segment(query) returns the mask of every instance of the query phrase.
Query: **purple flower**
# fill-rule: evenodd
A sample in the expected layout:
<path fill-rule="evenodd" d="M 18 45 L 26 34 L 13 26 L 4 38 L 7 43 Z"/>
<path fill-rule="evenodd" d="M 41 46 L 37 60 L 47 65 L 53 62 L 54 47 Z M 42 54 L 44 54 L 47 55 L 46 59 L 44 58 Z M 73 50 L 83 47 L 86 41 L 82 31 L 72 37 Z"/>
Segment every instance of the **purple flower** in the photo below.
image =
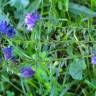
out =
<path fill-rule="evenodd" d="M 15 32 L 13 27 L 9 24 L 8 25 L 6 21 L 2 21 L 1 23 L 0 21 L 0 30 L 3 34 L 7 35 L 8 38 L 13 38 L 16 33 Z"/>
<path fill-rule="evenodd" d="M 36 23 L 39 19 L 40 17 L 38 12 L 33 12 L 35 13 L 28 13 L 25 18 L 25 24 L 27 25 L 27 29 L 30 31 L 32 31 L 32 30 Z"/>
<path fill-rule="evenodd" d="M 0 21 L 0 31 L 4 34 L 6 34 L 7 28 L 8 26 L 6 21 L 2 21 L 1 23 Z"/>
<path fill-rule="evenodd" d="M 4 56 L 4 57 L 7 62 L 10 58 L 11 60 L 12 54 L 12 47 L 5 47 L 7 48 L 2 48 L 2 49 Z"/>
<path fill-rule="evenodd" d="M 13 38 L 16 33 L 15 32 L 13 27 L 11 26 L 9 26 L 7 31 L 6 34 L 8 37 L 9 38 Z"/>
<path fill-rule="evenodd" d="M 23 67 L 21 70 L 21 76 L 27 78 L 28 78 L 34 75 L 35 71 L 33 71 L 31 67 Z"/>
<path fill-rule="evenodd" d="M 91 62 L 92 64 L 96 64 L 96 56 L 92 56 L 91 58 Z"/>

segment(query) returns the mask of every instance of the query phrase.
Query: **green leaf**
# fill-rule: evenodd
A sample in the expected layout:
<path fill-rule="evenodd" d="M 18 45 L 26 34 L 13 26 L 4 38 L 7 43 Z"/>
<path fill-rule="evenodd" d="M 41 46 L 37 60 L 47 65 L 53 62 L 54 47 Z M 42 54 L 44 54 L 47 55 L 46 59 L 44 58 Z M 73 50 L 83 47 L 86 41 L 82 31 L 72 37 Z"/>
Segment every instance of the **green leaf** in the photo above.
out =
<path fill-rule="evenodd" d="M 43 68 L 39 68 L 39 66 L 36 73 L 36 77 L 38 77 L 38 79 L 42 82 L 44 81 L 48 82 L 49 78 L 48 80 L 48 75 L 47 75 L 45 70 Z M 40 80 L 40 78 L 41 78 L 41 79 Z"/>
<path fill-rule="evenodd" d="M 25 53 L 21 48 L 14 46 L 14 54 L 20 56 L 21 58 L 25 57 L 31 59 L 33 59 Z"/>
<path fill-rule="evenodd" d="M 24 8 L 28 6 L 29 2 L 29 0 L 10 0 L 10 2 L 11 6 L 15 6 L 16 8 L 20 8 L 24 7 Z"/>
<path fill-rule="evenodd" d="M 7 93 L 7 96 L 14 96 L 14 92 L 9 91 L 5 92 Z"/>
<path fill-rule="evenodd" d="M 29 12 L 33 12 L 38 9 L 41 2 L 41 0 L 34 0 L 34 2 L 32 2 L 28 8 L 27 7 L 26 13 Z"/>
<path fill-rule="evenodd" d="M 65 8 L 65 11 L 68 11 L 69 4 L 69 0 L 58 0 L 58 7 L 60 10 L 64 10 Z"/>
<path fill-rule="evenodd" d="M 96 80 L 92 81 L 85 80 L 84 82 L 91 88 L 96 90 Z"/>
<path fill-rule="evenodd" d="M 77 4 L 73 3 L 69 3 L 69 11 L 74 14 L 77 15 L 81 15 L 82 14 L 88 17 L 96 17 L 96 12 L 95 12 L 88 8 L 84 6 Z"/>
<path fill-rule="evenodd" d="M 84 59 L 77 59 L 73 61 L 70 65 L 69 69 L 69 73 L 72 77 L 74 79 L 78 80 L 82 80 L 83 78 L 82 74 L 84 69 L 86 69 L 86 65 Z"/>
<path fill-rule="evenodd" d="M 69 0 L 65 0 L 65 6 L 67 12 L 68 10 Z"/>
<path fill-rule="evenodd" d="M 0 91 L 1 93 L 4 89 L 4 87 L 3 82 L 0 82 Z"/>

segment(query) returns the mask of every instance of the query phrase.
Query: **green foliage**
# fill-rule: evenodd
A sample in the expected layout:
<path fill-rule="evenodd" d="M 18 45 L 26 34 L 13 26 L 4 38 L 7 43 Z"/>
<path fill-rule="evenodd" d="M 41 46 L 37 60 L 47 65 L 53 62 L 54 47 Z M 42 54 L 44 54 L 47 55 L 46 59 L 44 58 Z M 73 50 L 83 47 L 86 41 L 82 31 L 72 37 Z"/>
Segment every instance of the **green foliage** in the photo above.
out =
<path fill-rule="evenodd" d="M 75 60 L 71 63 L 69 68 L 69 72 L 72 77 L 73 78 L 77 80 L 82 80 L 83 79 L 82 74 L 83 76 L 83 70 L 86 69 L 86 65 L 84 59 L 77 59 Z"/>
<path fill-rule="evenodd" d="M 96 50 L 96 14 L 96 0 L 0 0 L 0 22 L 5 19 L 8 23 L 12 24 L 15 29 L 16 33 L 15 37 L 10 39 L 5 36 L 5 35 L 1 38 L 0 36 L 0 58 L 2 58 L 2 64 L 0 64 L 0 96 L 96 96 L 96 66 L 91 64 L 91 61 L 92 51 L 94 49 Z M 40 19 L 36 24 L 33 29 L 32 32 L 28 32 L 28 31 L 24 22 L 26 14 L 34 12 L 34 11 L 38 11 L 40 14 Z M 10 59 L 7 63 L 4 59 L 4 57 L 1 48 L 5 47 L 10 45 L 14 46 L 13 47 L 13 54 L 16 58 L 16 60 L 14 63 Z M 24 78 L 20 76 L 20 69 L 24 66 L 31 66 L 35 73 L 31 78 Z"/>

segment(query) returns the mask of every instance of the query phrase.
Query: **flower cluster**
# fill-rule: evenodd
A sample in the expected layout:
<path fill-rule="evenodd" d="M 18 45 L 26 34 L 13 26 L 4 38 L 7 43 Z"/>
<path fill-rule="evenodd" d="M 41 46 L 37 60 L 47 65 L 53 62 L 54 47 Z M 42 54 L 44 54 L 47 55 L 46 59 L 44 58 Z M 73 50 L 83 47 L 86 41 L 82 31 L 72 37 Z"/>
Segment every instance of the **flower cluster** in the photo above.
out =
<path fill-rule="evenodd" d="M 40 17 L 38 12 L 33 12 L 35 13 L 28 13 L 25 18 L 25 24 L 27 25 L 27 29 L 30 31 L 32 31 L 32 30 L 36 23 L 39 19 Z"/>
<path fill-rule="evenodd" d="M 13 26 L 12 26 L 5 21 L 1 21 L 3 22 L 0 22 L 0 31 L 3 35 L 4 34 L 9 38 L 13 38 L 15 36 L 16 32 L 14 30 Z"/>
<path fill-rule="evenodd" d="M 5 34 L 8 38 L 13 38 L 15 36 L 16 32 L 14 30 L 13 26 L 12 26 L 5 21 L 1 21 L 3 22 L 0 22 L 0 30 L 1 34 Z M 36 23 L 39 19 L 40 17 L 38 12 L 33 12 L 35 13 L 30 14 L 32 13 L 28 13 L 25 18 L 25 24 L 27 25 L 27 29 L 30 31 L 32 31 L 32 30 Z M 5 61 L 9 62 L 7 61 L 10 60 L 13 62 L 16 62 L 15 57 L 13 55 L 13 47 L 11 46 L 12 47 L 8 47 L 2 48 L 2 51 L 4 55 Z M 28 78 L 34 75 L 35 71 L 33 71 L 31 67 L 25 67 L 21 68 L 20 72 L 20 76 L 23 77 Z"/>
<path fill-rule="evenodd" d="M 13 50 L 12 46 L 10 47 L 8 47 L 2 48 L 2 51 L 4 55 L 4 57 L 6 61 L 11 60 L 12 60 L 13 63 L 15 59 L 13 55 Z M 23 77 L 28 78 L 34 75 L 35 71 L 32 70 L 31 67 L 24 67 L 22 68 L 20 74 L 21 72 L 20 76 Z"/>

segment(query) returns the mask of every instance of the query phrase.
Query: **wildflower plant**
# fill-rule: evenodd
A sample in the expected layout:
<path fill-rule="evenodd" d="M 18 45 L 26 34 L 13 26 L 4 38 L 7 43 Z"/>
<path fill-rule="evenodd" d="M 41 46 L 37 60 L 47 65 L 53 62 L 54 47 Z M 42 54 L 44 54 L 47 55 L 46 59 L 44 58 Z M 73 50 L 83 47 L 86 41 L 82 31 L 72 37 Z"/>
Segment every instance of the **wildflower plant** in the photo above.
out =
<path fill-rule="evenodd" d="M 96 94 L 96 50 L 91 51 L 96 48 L 96 28 L 95 24 L 96 20 L 95 21 L 96 13 L 96 0 L 91 0 L 91 3 L 87 0 L 31 0 L 0 0 L 0 96 L 95 96 Z"/>

